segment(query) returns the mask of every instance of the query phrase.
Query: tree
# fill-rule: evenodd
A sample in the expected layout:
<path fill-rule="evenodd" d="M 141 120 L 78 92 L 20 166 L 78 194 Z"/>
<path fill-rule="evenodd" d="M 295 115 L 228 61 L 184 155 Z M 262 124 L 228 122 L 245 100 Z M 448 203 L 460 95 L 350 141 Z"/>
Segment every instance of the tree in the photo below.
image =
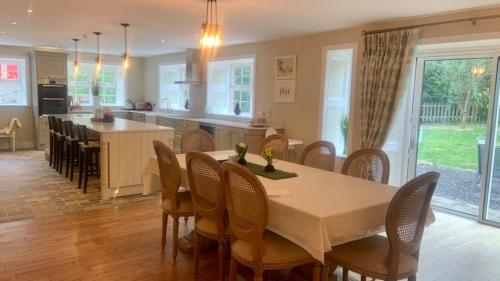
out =
<path fill-rule="evenodd" d="M 492 77 L 492 71 L 493 65 L 491 59 L 451 59 L 447 60 L 426 61 L 424 69 L 423 94 L 422 102 L 435 102 L 451 104 L 458 104 L 462 116 L 460 124 L 461 128 L 465 128 L 467 121 L 467 115 L 468 109 L 471 104 L 476 104 L 479 108 L 479 113 L 481 117 L 486 118 L 490 84 Z M 484 69 L 484 73 L 476 74 L 471 73 L 474 67 L 479 67 Z"/>

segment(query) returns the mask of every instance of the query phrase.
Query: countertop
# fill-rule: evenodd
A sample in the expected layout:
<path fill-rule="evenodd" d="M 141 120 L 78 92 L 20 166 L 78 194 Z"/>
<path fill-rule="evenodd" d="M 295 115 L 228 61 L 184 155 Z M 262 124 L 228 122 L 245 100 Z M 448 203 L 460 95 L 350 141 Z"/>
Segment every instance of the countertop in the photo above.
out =
<path fill-rule="evenodd" d="M 177 114 L 173 114 L 161 112 L 152 111 L 134 110 L 118 109 L 114 109 L 113 112 L 127 112 L 138 113 L 143 114 L 147 116 L 158 117 L 164 117 L 172 119 L 191 121 L 194 122 L 210 124 L 250 130 L 266 130 L 270 127 L 255 127 L 248 124 L 248 122 L 244 122 L 225 120 L 212 118 L 196 117 L 191 117 Z M 80 114 L 91 113 L 91 110 L 76 110 L 69 114 Z"/>
<path fill-rule="evenodd" d="M 92 114 L 78 113 L 72 113 L 70 114 L 56 114 L 55 116 L 60 118 L 63 120 L 71 120 L 76 124 L 85 125 L 89 129 L 101 133 L 131 132 L 150 132 L 174 130 L 173 128 L 147 123 L 117 118 L 111 123 L 95 122 L 91 122 L 90 118 L 92 117 Z"/>

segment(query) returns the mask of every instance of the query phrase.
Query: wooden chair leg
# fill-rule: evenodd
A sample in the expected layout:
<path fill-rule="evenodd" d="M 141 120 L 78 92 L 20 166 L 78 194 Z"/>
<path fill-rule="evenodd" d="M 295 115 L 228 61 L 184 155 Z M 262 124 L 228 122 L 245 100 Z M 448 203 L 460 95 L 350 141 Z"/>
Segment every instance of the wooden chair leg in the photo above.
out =
<path fill-rule="evenodd" d="M 184 221 L 186 225 L 188 222 L 189 217 L 184 217 Z"/>
<path fill-rule="evenodd" d="M 163 212 L 162 219 L 162 234 L 161 241 L 162 249 L 164 249 L 166 244 L 166 233 L 168 222 L 168 214 L 164 213 Z"/>
<path fill-rule="evenodd" d="M 348 269 L 344 267 L 343 270 L 343 281 L 349 281 L 349 271 Z"/>
<path fill-rule="evenodd" d="M 72 153 L 71 144 L 69 144 L 66 149 L 67 150 L 66 153 L 67 154 L 66 159 L 67 157 L 66 168 L 65 177 L 68 178 L 69 174 L 70 167 L 73 157 L 72 158 Z"/>
<path fill-rule="evenodd" d="M 416 276 L 412 276 L 408 278 L 408 281 L 416 281 L 416 279 L 417 281 Z"/>
<path fill-rule="evenodd" d="M 366 281 L 367 280 L 366 276 L 361 275 L 363 276 L 361 276 L 361 281 Z"/>
<path fill-rule="evenodd" d="M 65 143 L 63 142 L 61 142 L 60 146 L 60 150 L 59 154 L 60 156 L 60 160 L 58 164 L 58 169 L 57 169 L 60 175 L 61 174 L 62 174 L 64 158 L 64 149 Z"/>
<path fill-rule="evenodd" d="M 95 158 L 96 156 L 96 173 L 98 180 L 100 177 L 100 154 L 101 153 L 97 152 Z"/>
<path fill-rule="evenodd" d="M 320 281 L 321 279 L 321 264 L 317 262 L 315 262 L 313 266 L 312 279 L 314 281 Z"/>
<path fill-rule="evenodd" d="M 54 158 L 53 156 L 54 152 L 53 141 L 53 137 L 50 137 L 49 144 L 49 166 L 51 167 L 53 163 Z"/>
<path fill-rule="evenodd" d="M 254 269 L 254 281 L 263 281 L 263 270 L 259 269 Z"/>
<path fill-rule="evenodd" d="M 322 275 L 321 280 L 323 281 L 327 281 L 329 280 L 330 272 L 330 265 L 328 261 L 325 261 L 325 264 L 322 269 Z"/>
<path fill-rule="evenodd" d="M 225 242 L 226 241 L 223 240 L 219 241 L 218 245 L 219 271 L 219 279 L 222 281 L 224 281 L 225 274 L 224 270 L 225 254 Z"/>
<path fill-rule="evenodd" d="M 179 223 L 179 219 L 178 217 L 174 217 L 173 224 L 173 238 L 172 249 L 172 253 L 173 261 L 175 262 L 176 260 L 178 248 L 178 241 Z"/>
<path fill-rule="evenodd" d="M 199 261 L 199 235 L 196 231 L 193 231 L 193 246 L 194 264 L 194 271 L 195 275 L 196 275 L 198 271 Z"/>
<path fill-rule="evenodd" d="M 70 171 L 70 181 L 73 181 L 74 175 L 74 168 L 77 160 L 75 158 L 76 155 L 74 145 L 72 148 L 71 164 Z"/>
<path fill-rule="evenodd" d="M 84 153 L 83 161 L 84 163 L 84 169 L 83 173 L 84 179 L 83 193 L 87 193 L 88 181 L 89 172 L 88 168 L 89 168 L 90 161 L 89 156 L 91 155 L 87 155 L 90 153 L 85 152 L 87 153 Z"/>
<path fill-rule="evenodd" d="M 238 266 L 238 265 L 237 261 L 233 258 L 231 258 L 230 264 L 230 268 L 229 281 L 236 281 Z"/>
<path fill-rule="evenodd" d="M 80 190 L 82 183 L 83 174 L 84 160 L 83 153 L 80 150 L 79 155 L 79 183 L 78 187 Z"/>

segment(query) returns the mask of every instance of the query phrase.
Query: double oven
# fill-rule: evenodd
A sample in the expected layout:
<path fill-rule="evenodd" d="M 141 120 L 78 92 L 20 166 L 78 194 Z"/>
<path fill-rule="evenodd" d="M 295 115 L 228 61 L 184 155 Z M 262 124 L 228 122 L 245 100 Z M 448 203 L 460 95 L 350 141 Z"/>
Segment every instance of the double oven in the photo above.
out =
<path fill-rule="evenodd" d="M 64 114 L 68 113 L 68 100 L 67 85 L 63 84 L 47 83 L 49 84 L 38 84 L 38 99 L 39 115 L 48 114 Z"/>

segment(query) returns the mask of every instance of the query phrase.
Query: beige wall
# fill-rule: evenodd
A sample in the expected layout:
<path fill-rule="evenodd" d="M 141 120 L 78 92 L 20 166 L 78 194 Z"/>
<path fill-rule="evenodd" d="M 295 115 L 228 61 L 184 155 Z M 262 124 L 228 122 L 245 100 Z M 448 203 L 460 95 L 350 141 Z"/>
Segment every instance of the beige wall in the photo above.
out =
<path fill-rule="evenodd" d="M 357 73 L 360 69 L 362 46 L 362 31 L 367 30 L 459 18 L 465 18 L 495 14 L 500 14 L 500 9 L 496 8 L 420 18 L 394 21 L 361 26 L 353 28 L 273 41 L 223 47 L 218 50 L 216 58 L 256 55 L 255 116 L 260 116 L 261 112 L 272 111 L 272 123 L 276 126 L 284 125 L 288 137 L 302 139 L 307 144 L 320 138 L 320 129 L 322 90 L 322 56 L 324 47 L 339 44 L 356 43 L 358 47 L 358 59 L 356 65 Z M 296 102 L 292 104 L 273 104 L 274 78 L 274 60 L 276 56 L 290 55 L 296 53 L 298 62 L 297 75 Z M 462 35 L 470 35 L 494 32 L 500 32 L 500 19 L 479 21 L 474 26 L 469 22 L 421 28 L 421 39 L 438 38 L 453 36 L 458 38 Z M 158 63 L 172 61 L 182 61 L 183 53 L 172 54 L 145 58 L 145 85 L 146 99 L 158 103 Z M 355 81 L 351 101 L 351 138 L 353 147 L 359 147 L 359 97 L 357 84 Z M 192 95 L 191 99 L 199 99 L 204 98 L 205 93 L 196 93 L 199 95 Z M 499 33 L 493 33 L 495 37 L 500 38 Z"/>
<path fill-rule="evenodd" d="M 28 101 L 28 106 L 0 106 L 0 128 L 7 126 L 11 119 L 15 117 L 21 120 L 23 127 L 17 133 L 17 146 L 21 149 L 28 149 L 34 147 L 34 121 L 31 103 L 32 98 L 31 87 L 29 53 L 34 49 L 24 47 L 0 46 L 0 57 L 23 57 L 28 59 L 27 67 L 28 77 L 27 81 Z M 132 58 L 131 63 L 131 67 L 127 74 L 126 85 L 128 98 L 140 101 L 144 100 L 144 60 L 141 58 Z M 111 56 L 108 55 L 104 56 L 104 61 L 119 64 L 122 59 L 118 56 Z M 83 53 L 81 57 L 82 60 L 93 61 L 96 54 L 87 54 Z M 0 142 L 0 149 L 7 149 L 8 145 L 7 140 Z M 69 54 L 69 61 L 74 59 L 73 54 Z"/>

